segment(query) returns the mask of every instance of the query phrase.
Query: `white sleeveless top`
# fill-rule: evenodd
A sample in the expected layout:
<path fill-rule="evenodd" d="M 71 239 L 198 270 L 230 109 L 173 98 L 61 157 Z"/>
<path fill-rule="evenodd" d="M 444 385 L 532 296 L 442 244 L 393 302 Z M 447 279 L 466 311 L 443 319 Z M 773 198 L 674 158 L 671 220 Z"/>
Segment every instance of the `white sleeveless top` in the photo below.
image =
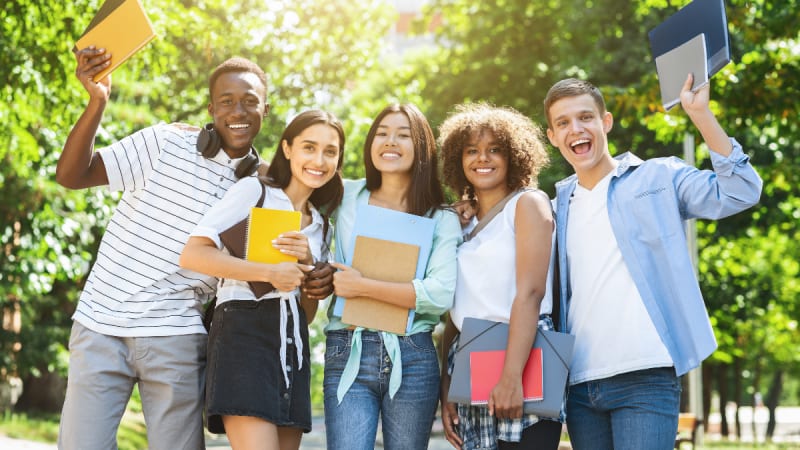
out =
<path fill-rule="evenodd" d="M 515 224 L 516 204 L 523 192 L 520 192 L 509 200 L 502 211 L 497 214 L 476 236 L 459 247 L 457 257 L 458 272 L 454 306 L 450 312 L 451 320 L 460 331 L 465 316 L 507 323 L 509 322 L 512 304 L 516 293 L 516 255 Z M 549 314 L 552 309 L 552 299 L 551 290 L 553 257 L 547 279 L 547 289 L 541 303 L 540 314 Z M 532 319 L 538 321 L 538 317 Z M 550 243 L 552 249 L 552 239 Z"/>

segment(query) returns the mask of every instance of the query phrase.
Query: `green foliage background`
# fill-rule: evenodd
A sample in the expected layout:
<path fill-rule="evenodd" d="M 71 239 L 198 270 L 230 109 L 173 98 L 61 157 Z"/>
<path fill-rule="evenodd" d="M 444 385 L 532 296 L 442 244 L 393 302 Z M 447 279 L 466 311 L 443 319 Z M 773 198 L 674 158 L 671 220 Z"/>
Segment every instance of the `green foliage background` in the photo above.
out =
<path fill-rule="evenodd" d="M 543 124 L 541 102 L 551 83 L 566 76 L 588 78 L 602 88 L 616 122 L 610 137 L 613 152 L 632 150 L 642 157 L 681 155 L 684 133 L 696 134 L 679 107 L 667 114 L 661 110 L 657 83 L 647 45 L 647 31 L 687 2 L 683 0 L 498 0 L 492 3 L 469 0 L 433 0 L 415 26 L 422 33 L 433 20 L 441 21 L 432 46 L 400 56 L 385 41 L 397 16 L 391 3 L 379 1 L 142 0 L 160 37 L 114 73 L 112 95 L 97 141 L 99 147 L 157 121 L 206 122 L 207 75 L 222 59 L 239 54 L 258 61 L 271 78 L 268 94 L 272 109 L 256 145 L 268 159 L 285 122 L 294 114 L 310 106 L 328 109 L 345 120 L 347 136 L 345 177 L 363 174 L 361 147 L 372 117 L 389 101 L 417 102 L 436 127 L 455 103 L 484 100 L 514 107 Z M 768 378 L 778 372 L 787 374 L 782 400 L 798 403 L 800 333 L 798 329 L 800 185 L 800 132 L 797 119 L 800 106 L 800 46 L 798 1 L 726 0 L 734 62 L 712 79 L 712 105 L 724 127 L 742 143 L 765 181 L 761 204 L 755 208 L 720 222 L 699 222 L 699 276 L 720 347 L 706 365 L 721 370 L 723 383 L 745 382 L 744 393 L 769 390 Z M 96 0 L 61 2 L 6 0 L 0 19 L 0 119 L 6 126 L 0 129 L 0 307 L 21 307 L 22 333 L 0 332 L 0 378 L 16 373 L 26 381 L 48 372 L 66 373 L 66 349 L 71 313 L 116 199 L 101 189 L 73 192 L 54 184 L 53 175 L 60 148 L 88 98 L 74 76 L 75 63 L 70 49 L 101 3 Z M 539 182 L 551 195 L 553 183 L 571 172 L 555 151 L 552 164 Z M 312 329 L 316 357 L 321 358 L 321 318 Z M 695 156 L 700 166 L 709 167 L 707 150 L 700 144 Z M 321 369 L 315 368 L 315 386 L 321 386 Z M 317 390 L 314 404 L 322 404 Z"/>

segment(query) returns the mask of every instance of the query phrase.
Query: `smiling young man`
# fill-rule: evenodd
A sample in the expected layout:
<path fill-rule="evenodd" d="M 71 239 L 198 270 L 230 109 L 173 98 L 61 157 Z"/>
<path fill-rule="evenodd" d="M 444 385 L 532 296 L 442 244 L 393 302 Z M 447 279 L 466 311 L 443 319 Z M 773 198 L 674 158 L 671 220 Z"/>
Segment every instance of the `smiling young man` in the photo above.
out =
<path fill-rule="evenodd" d="M 122 191 L 122 196 L 102 238 L 96 259 L 79 300 L 70 337 L 70 360 L 67 392 L 62 414 L 58 445 L 60 449 L 108 449 L 117 447 L 116 432 L 133 388 L 138 382 L 150 449 L 204 449 L 202 414 L 207 337 L 202 321 L 202 304 L 213 296 L 217 279 L 178 267 L 179 256 L 188 236 L 204 213 L 239 177 L 251 175 L 259 161 L 252 144 L 268 111 L 265 74 L 254 62 L 241 58 L 228 59 L 215 69 L 209 81 L 210 99 L 208 110 L 214 122 L 202 131 L 163 123 L 148 127 L 94 152 L 94 141 L 110 92 L 110 76 L 96 82 L 91 78 L 108 64 L 110 55 L 101 49 L 89 48 L 75 53 L 78 63 L 76 75 L 89 94 L 89 103 L 69 134 L 57 166 L 56 179 L 64 187 L 76 189 L 105 185 L 112 191 Z"/>
<path fill-rule="evenodd" d="M 557 234 L 561 280 L 562 328 L 576 336 L 575 351 L 571 362 L 566 421 L 574 449 L 673 449 L 679 410 L 680 376 L 695 367 L 717 347 L 687 247 L 683 221 L 693 218 L 720 219 L 742 211 L 759 202 L 762 183 L 739 144 L 724 131 L 709 108 L 709 85 L 691 92 L 692 77 L 688 77 L 681 93 L 681 105 L 710 148 L 713 170 L 699 170 L 674 157 L 643 161 L 629 152 L 614 158 L 609 153 L 607 138 L 614 122 L 599 90 L 589 82 L 573 79 L 560 80 L 548 92 L 544 104 L 548 124 L 547 137 L 574 169 L 576 174 L 556 184 Z"/>

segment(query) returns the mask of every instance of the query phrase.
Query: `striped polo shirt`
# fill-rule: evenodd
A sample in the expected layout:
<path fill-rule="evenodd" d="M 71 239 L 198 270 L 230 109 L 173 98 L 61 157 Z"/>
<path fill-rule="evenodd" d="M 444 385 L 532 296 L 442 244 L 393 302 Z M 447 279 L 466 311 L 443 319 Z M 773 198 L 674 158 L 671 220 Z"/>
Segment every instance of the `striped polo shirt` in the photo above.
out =
<path fill-rule="evenodd" d="M 191 231 L 207 211 L 236 180 L 233 172 L 240 159 L 231 159 L 221 150 L 214 158 L 206 159 L 196 149 L 197 131 L 162 123 L 139 131 L 99 151 L 104 163 L 111 191 L 122 191 L 122 195 L 103 236 L 96 259 L 82 292 L 73 319 L 92 330 L 103 334 L 123 337 L 164 336 L 205 333 L 201 318 L 202 304 L 212 297 L 217 282 L 216 278 L 179 268 L 179 257 Z"/>

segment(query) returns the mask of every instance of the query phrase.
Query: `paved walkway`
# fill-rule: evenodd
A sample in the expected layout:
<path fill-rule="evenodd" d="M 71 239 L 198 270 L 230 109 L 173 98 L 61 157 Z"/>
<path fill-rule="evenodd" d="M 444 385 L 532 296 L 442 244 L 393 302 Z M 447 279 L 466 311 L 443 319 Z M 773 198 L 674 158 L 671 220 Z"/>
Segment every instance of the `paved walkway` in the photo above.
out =
<path fill-rule="evenodd" d="M 777 415 L 778 424 L 775 435 L 775 442 L 795 442 L 800 443 L 800 407 L 779 407 Z M 751 421 L 755 418 L 756 430 L 760 440 L 766 425 L 766 412 L 762 410 L 757 411 L 753 416 L 751 408 L 742 408 L 740 416 L 742 423 L 742 442 L 753 442 Z M 300 450 L 321 450 L 326 448 L 325 443 L 324 421 L 321 416 L 314 419 L 312 432 L 303 436 Z M 56 445 L 13 439 L 0 435 L 0 450 L 56 450 Z M 441 425 L 441 421 L 437 419 L 434 425 L 432 437 L 429 446 L 429 450 L 448 450 L 453 449 L 443 437 Z M 714 412 L 709 418 L 709 429 L 705 436 L 706 440 L 713 441 L 721 439 L 719 432 L 720 415 Z M 230 450 L 230 446 L 224 436 L 209 435 L 207 442 L 208 450 Z M 381 440 L 379 433 L 376 448 L 382 448 Z M 732 412 L 728 411 L 729 420 L 732 424 Z M 570 449 L 567 443 L 561 449 Z"/>
<path fill-rule="evenodd" d="M 325 426 L 323 417 L 314 417 L 311 432 L 303 435 L 300 448 L 302 450 L 321 450 L 326 449 Z M 432 435 L 428 448 L 430 450 L 451 450 L 454 448 L 444 439 L 442 430 L 441 421 L 437 420 L 434 424 Z M 224 435 L 211 435 L 206 442 L 208 450 L 229 450 L 231 449 Z M 376 448 L 382 448 L 382 438 L 379 430 L 376 444 Z M 0 448 L 4 448 L 1 441 Z"/>

